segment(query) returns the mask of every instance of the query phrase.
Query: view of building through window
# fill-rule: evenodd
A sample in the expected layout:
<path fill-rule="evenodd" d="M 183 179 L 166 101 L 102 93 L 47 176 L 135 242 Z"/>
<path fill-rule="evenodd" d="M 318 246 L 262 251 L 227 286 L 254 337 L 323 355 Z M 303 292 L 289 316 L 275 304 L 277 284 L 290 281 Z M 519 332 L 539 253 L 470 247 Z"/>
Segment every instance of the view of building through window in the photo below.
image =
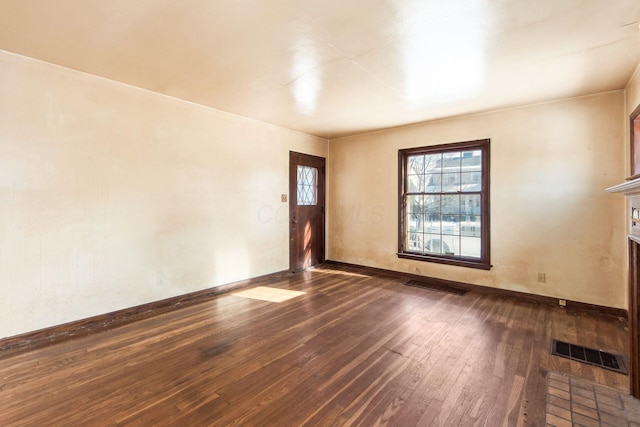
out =
<path fill-rule="evenodd" d="M 407 249 L 419 252 L 426 252 L 473 257 L 479 258 L 481 249 L 480 230 L 480 194 L 474 194 L 481 190 L 481 151 L 475 151 L 409 156 L 408 177 L 409 190 L 407 208 L 408 240 Z"/>
<path fill-rule="evenodd" d="M 402 201 L 404 217 L 402 234 L 404 240 L 401 252 L 423 255 L 453 258 L 478 259 L 483 258 L 483 189 L 483 148 L 471 147 L 453 151 L 450 147 L 440 151 L 432 147 L 422 149 L 406 150 L 403 158 L 404 168 Z"/>

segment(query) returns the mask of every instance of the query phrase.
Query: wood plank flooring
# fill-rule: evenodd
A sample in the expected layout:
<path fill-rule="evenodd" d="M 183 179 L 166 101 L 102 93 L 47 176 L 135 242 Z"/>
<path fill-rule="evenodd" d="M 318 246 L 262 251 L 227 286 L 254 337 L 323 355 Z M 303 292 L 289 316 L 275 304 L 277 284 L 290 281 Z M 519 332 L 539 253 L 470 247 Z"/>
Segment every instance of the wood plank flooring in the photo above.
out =
<path fill-rule="evenodd" d="M 9 357 L 0 357 L 0 426 L 116 425 L 147 426 L 343 426 L 428 426 L 432 425 L 463 426 L 543 425 L 547 369 L 626 391 L 629 377 L 548 354 L 551 337 L 628 355 L 627 334 L 624 322 L 537 304 L 471 292 L 461 296 L 402 285 L 404 279 L 364 274 L 361 269 L 331 266 L 304 272 L 264 285 L 306 293 L 278 304 L 226 294 L 207 302 L 166 313 L 114 329 Z"/>

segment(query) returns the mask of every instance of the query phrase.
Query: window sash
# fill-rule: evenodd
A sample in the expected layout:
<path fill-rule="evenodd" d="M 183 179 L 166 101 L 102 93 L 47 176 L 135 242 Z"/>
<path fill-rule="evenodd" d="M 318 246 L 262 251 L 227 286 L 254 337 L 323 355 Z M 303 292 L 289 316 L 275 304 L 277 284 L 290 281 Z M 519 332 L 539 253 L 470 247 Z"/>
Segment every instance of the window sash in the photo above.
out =
<path fill-rule="evenodd" d="M 489 189 L 489 139 L 411 149 L 399 150 L 399 214 L 398 257 L 407 258 L 486 269 L 490 269 L 489 247 Z M 430 208 L 424 205 L 423 197 L 448 198 L 448 204 L 436 203 Z M 480 161 L 472 160 L 472 156 L 480 156 Z"/>

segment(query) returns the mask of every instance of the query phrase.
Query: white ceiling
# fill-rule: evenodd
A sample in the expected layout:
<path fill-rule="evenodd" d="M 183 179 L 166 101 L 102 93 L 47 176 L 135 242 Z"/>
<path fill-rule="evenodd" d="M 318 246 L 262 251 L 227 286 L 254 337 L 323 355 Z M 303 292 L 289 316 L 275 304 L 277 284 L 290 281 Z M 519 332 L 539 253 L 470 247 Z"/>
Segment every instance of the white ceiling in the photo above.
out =
<path fill-rule="evenodd" d="M 640 59 L 639 0 L 0 0 L 0 49 L 13 52 L 270 123 L 328 138 L 463 114 L 624 88 Z"/>

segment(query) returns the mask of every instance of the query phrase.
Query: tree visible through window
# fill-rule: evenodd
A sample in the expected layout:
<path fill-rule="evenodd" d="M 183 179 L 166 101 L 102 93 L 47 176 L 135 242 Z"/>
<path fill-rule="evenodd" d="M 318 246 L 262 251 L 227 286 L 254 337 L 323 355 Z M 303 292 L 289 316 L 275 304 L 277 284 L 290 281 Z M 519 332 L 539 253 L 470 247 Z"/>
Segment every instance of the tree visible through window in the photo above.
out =
<path fill-rule="evenodd" d="M 468 142 L 399 150 L 399 256 L 403 257 L 486 269 L 490 268 L 489 251 L 489 139 Z"/>

